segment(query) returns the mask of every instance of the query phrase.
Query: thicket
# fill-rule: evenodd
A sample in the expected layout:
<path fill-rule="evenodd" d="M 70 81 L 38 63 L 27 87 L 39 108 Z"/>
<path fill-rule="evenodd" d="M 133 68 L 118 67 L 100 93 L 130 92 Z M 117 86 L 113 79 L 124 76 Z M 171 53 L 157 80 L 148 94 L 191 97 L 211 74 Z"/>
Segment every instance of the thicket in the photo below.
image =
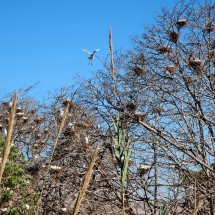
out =
<path fill-rule="evenodd" d="M 133 38 L 133 48 L 125 53 L 113 52 L 112 31 L 109 32 L 110 60 L 104 59 L 104 67 L 94 73 L 92 78 L 61 89 L 48 95 L 46 101 L 38 102 L 29 96 L 29 90 L 21 90 L 18 94 L 5 96 L 0 102 L 0 127 L 1 131 L 0 142 L 1 171 L 3 174 L 1 179 L 0 208 L 1 214 L 131 214 L 173 214 L 184 215 L 215 214 L 215 136 L 214 132 L 215 126 L 215 7 L 214 1 L 194 2 L 181 1 L 170 11 L 164 8 L 157 17 L 154 25 L 147 27 L 142 35 Z"/>

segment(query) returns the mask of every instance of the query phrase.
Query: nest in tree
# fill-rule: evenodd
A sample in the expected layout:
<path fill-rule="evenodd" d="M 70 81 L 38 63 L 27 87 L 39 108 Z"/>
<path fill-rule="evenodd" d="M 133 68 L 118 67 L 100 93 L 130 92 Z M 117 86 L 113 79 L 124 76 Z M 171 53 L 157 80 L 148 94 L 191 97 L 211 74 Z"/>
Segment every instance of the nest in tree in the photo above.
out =
<path fill-rule="evenodd" d="M 201 75 L 202 73 L 202 71 L 203 61 L 198 58 L 194 58 L 192 56 L 189 60 L 189 65 L 196 71 L 197 75 Z"/>
<path fill-rule="evenodd" d="M 47 143 L 46 142 L 45 140 L 41 140 L 40 142 L 40 146 L 44 147 L 43 146 Z"/>
<path fill-rule="evenodd" d="M 36 128 L 34 126 L 30 126 L 26 132 L 28 134 L 29 134 Z"/>
<path fill-rule="evenodd" d="M 76 132 L 75 133 L 74 129 L 70 128 L 66 128 L 64 132 L 63 133 L 65 137 L 75 136 Z"/>
<path fill-rule="evenodd" d="M 17 113 L 19 113 L 23 111 L 24 110 L 20 107 L 17 107 L 16 112 Z"/>
<path fill-rule="evenodd" d="M 76 129 L 75 128 L 75 124 L 71 122 L 70 121 L 67 125 L 67 127 L 71 129 L 72 130 Z"/>
<path fill-rule="evenodd" d="M 40 144 L 34 144 L 34 148 L 37 149 L 38 149 L 39 145 Z"/>
<path fill-rule="evenodd" d="M 37 134 L 36 135 L 36 139 L 40 139 L 42 135 L 39 133 Z"/>
<path fill-rule="evenodd" d="M 46 134 L 49 132 L 49 128 L 45 128 L 44 131 L 45 135 Z"/>
<path fill-rule="evenodd" d="M 189 63 L 190 65 L 195 67 L 196 66 L 203 66 L 203 64 L 202 60 L 201 60 L 198 58 L 191 58 L 189 61 Z"/>
<path fill-rule="evenodd" d="M 36 109 L 32 109 L 27 112 L 30 114 L 34 114 L 38 111 Z"/>
<path fill-rule="evenodd" d="M 2 104 L 8 108 L 12 107 L 12 102 L 3 102 Z"/>
<path fill-rule="evenodd" d="M 143 69 L 139 66 L 138 65 L 133 67 L 130 69 L 134 72 L 136 73 L 134 74 L 141 75 L 144 73 Z"/>
<path fill-rule="evenodd" d="M 92 124 L 88 122 L 84 122 L 83 124 L 82 122 L 82 127 L 86 129 L 92 129 L 93 127 L 93 125 Z"/>
<path fill-rule="evenodd" d="M 23 123 L 26 123 L 28 121 L 28 117 L 24 116 L 23 118 L 22 116 Z"/>
<path fill-rule="evenodd" d="M 184 81 L 187 83 L 191 83 L 192 82 L 192 78 L 190 76 L 186 76 L 185 78 L 184 76 Z"/>
<path fill-rule="evenodd" d="M 203 70 L 200 68 L 196 68 L 195 71 L 197 75 L 202 75 L 203 74 Z"/>
<path fill-rule="evenodd" d="M 164 68 L 166 69 L 166 73 L 167 75 L 171 75 L 174 74 L 175 70 L 175 66 L 173 65 L 168 65 Z"/>
<path fill-rule="evenodd" d="M 209 22 L 206 26 L 206 31 L 209 32 L 214 31 L 215 29 L 215 25 L 213 21 Z"/>
<path fill-rule="evenodd" d="M 41 123 L 47 118 L 45 116 L 41 116 L 36 118 L 33 120 L 37 123 Z"/>
<path fill-rule="evenodd" d="M 136 120 L 140 121 L 144 121 L 146 118 L 147 114 L 145 113 L 139 112 L 135 112 L 134 115 L 136 119 Z"/>
<path fill-rule="evenodd" d="M 133 102 L 129 103 L 126 105 L 126 108 L 130 111 L 135 111 L 137 107 L 137 104 Z"/>
<path fill-rule="evenodd" d="M 9 102 L 2 102 L 2 105 L 7 106 L 9 106 Z"/>
<path fill-rule="evenodd" d="M 158 47 L 158 52 L 161 54 L 163 54 L 171 51 L 172 50 L 171 46 L 160 46 L 162 47 Z"/>
<path fill-rule="evenodd" d="M 149 165 L 141 164 L 140 165 L 138 169 L 138 174 L 141 176 L 145 174 L 150 170 L 150 166 Z"/>
<path fill-rule="evenodd" d="M 80 123 L 75 123 L 75 126 L 79 128 L 86 129 L 88 129 L 93 128 L 92 124 L 91 124 L 87 122 L 84 122 Z"/>
<path fill-rule="evenodd" d="M 185 26 L 186 26 L 188 20 L 186 19 L 179 19 L 176 24 L 177 24 L 178 27 L 181 28 Z"/>
<path fill-rule="evenodd" d="M 163 110 L 163 108 L 158 106 L 159 107 L 156 107 L 154 108 L 154 112 L 159 113 L 161 113 Z"/>
<path fill-rule="evenodd" d="M 71 104 L 71 100 L 67 98 L 63 100 L 62 103 L 63 106 L 67 106 L 70 102 Z"/>
<path fill-rule="evenodd" d="M 39 171 L 39 167 L 38 164 L 36 164 L 32 162 L 33 163 L 28 164 L 28 166 L 26 166 L 26 169 L 30 174 L 34 174 L 38 172 Z"/>
<path fill-rule="evenodd" d="M 215 51 L 213 50 L 209 50 L 207 55 L 208 59 L 212 59 L 215 58 Z"/>
<path fill-rule="evenodd" d="M 177 42 L 179 38 L 179 34 L 180 33 L 176 32 L 172 31 L 174 32 L 169 32 L 169 37 L 170 41 L 174 42 L 172 43 L 177 43 Z"/>
<path fill-rule="evenodd" d="M 19 112 L 17 113 L 16 114 L 17 119 L 18 118 L 22 118 L 25 114 L 24 112 Z"/>

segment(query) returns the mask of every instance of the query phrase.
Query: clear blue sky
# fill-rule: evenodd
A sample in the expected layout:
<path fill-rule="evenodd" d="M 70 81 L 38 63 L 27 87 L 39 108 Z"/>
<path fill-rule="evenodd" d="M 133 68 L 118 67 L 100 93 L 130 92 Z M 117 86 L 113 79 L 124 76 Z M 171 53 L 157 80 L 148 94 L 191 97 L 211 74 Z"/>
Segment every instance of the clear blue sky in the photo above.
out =
<path fill-rule="evenodd" d="M 101 68 L 102 66 L 97 57 L 92 66 L 88 64 L 87 54 L 80 49 L 84 48 L 90 50 L 101 48 L 97 55 L 101 58 L 105 57 L 109 54 L 108 45 L 108 29 L 111 24 L 113 32 L 113 44 L 115 50 L 120 49 L 125 50 L 131 47 L 131 35 L 140 35 L 143 30 L 143 26 L 148 24 L 153 23 L 153 19 L 160 10 L 162 5 L 169 8 L 173 7 L 179 0 L 78 0 L 0 0 L 0 75 L 1 79 L 0 84 L 0 98 L 7 93 L 30 85 L 39 82 L 36 89 L 33 92 L 39 97 L 47 92 L 70 84 L 72 80 L 77 74 L 83 77 L 89 77 L 91 71 Z"/>

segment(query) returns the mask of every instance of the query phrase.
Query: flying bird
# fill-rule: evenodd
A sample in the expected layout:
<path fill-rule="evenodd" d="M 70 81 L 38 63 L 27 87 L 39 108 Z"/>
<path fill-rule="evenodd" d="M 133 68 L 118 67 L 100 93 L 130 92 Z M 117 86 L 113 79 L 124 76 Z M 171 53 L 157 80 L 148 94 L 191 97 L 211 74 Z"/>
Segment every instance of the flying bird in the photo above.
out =
<path fill-rule="evenodd" d="M 94 54 L 100 50 L 100 48 L 95 50 L 94 50 L 92 54 L 90 51 L 89 51 L 85 49 L 82 49 L 83 51 L 89 54 L 88 60 L 89 58 L 89 63 L 90 65 L 90 61 L 92 66 L 92 61 L 94 58 Z"/>

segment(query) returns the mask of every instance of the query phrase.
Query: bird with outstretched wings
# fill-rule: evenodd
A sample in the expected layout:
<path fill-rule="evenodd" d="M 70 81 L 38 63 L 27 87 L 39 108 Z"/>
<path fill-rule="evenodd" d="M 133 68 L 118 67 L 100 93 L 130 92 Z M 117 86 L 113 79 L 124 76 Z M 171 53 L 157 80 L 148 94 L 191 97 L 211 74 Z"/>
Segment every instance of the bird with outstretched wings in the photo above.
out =
<path fill-rule="evenodd" d="M 97 49 L 92 52 L 92 53 L 89 51 L 85 49 L 81 49 L 88 54 L 89 54 L 88 60 L 89 58 L 89 64 L 91 62 L 92 65 L 92 61 L 94 58 L 94 54 L 100 50 L 101 49 Z"/>

